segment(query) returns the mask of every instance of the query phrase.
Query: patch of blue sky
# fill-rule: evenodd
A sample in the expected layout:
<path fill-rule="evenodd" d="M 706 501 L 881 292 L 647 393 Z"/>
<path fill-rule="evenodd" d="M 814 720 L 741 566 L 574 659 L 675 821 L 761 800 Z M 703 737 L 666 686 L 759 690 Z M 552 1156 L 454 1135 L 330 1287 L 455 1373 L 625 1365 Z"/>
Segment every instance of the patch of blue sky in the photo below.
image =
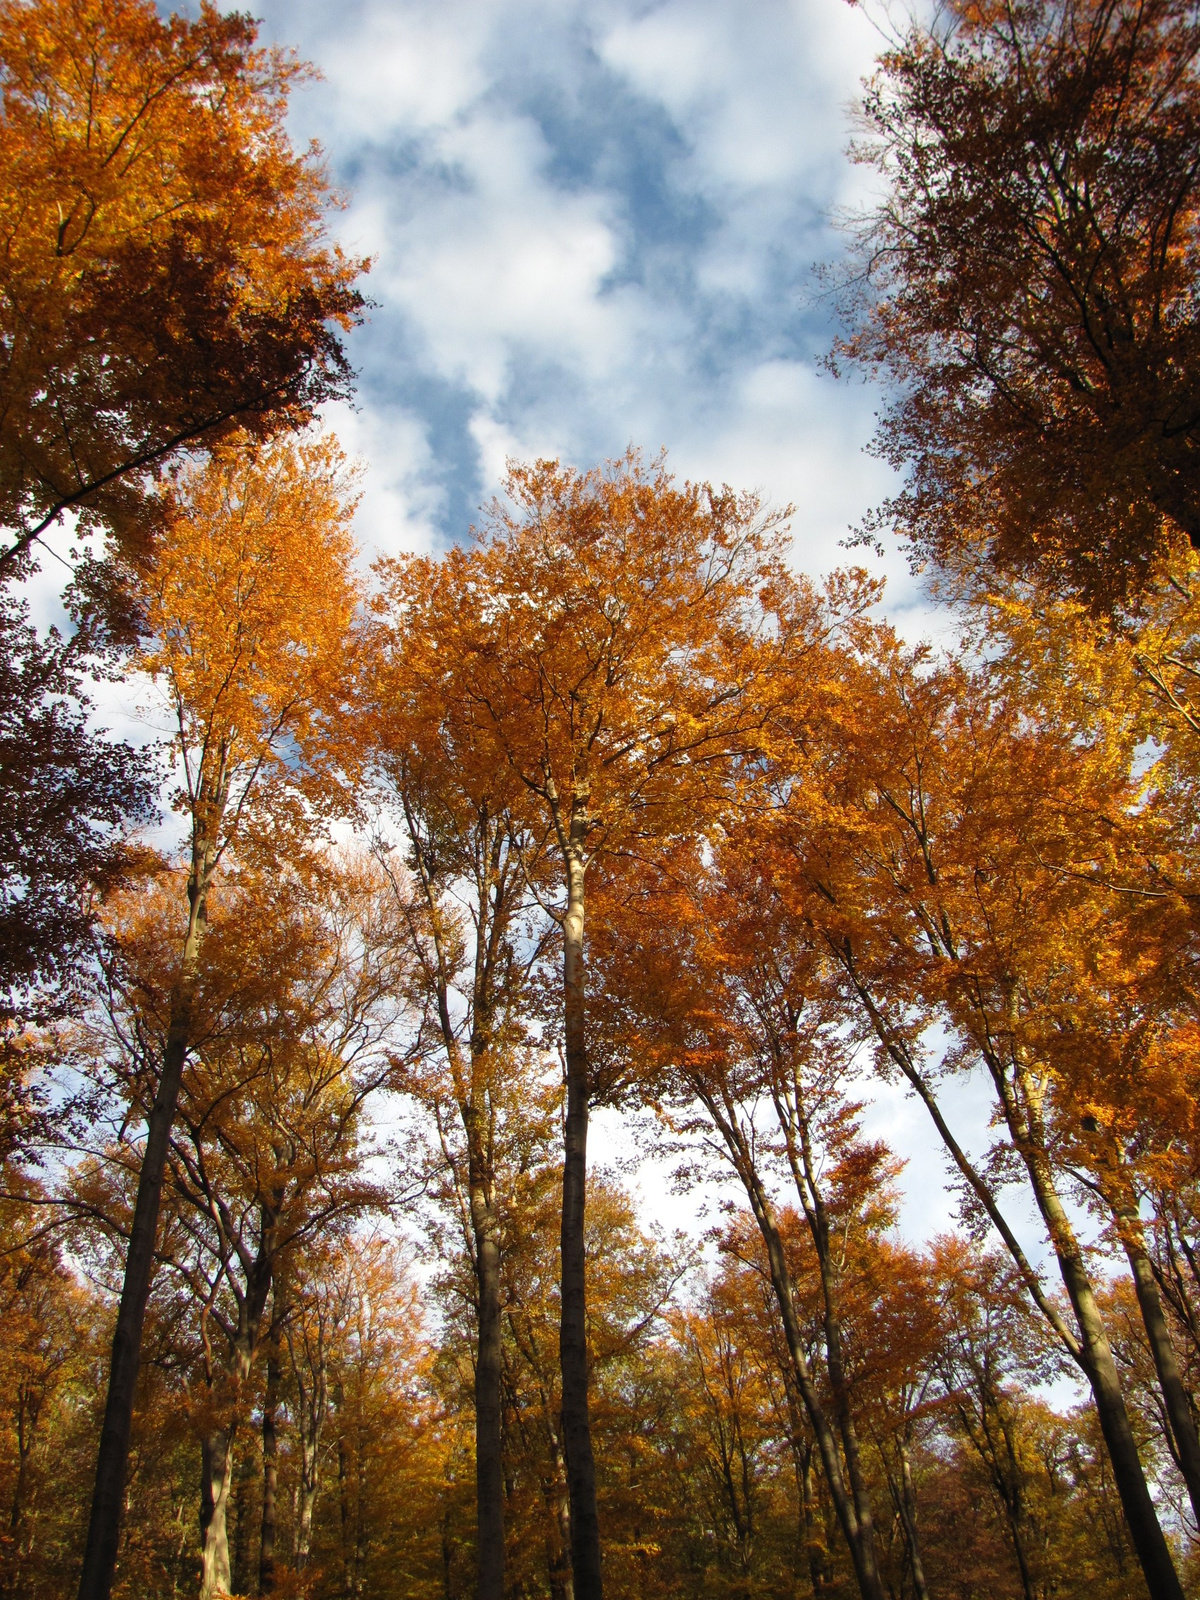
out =
<path fill-rule="evenodd" d="M 638 443 L 651 453 L 665 444 L 679 472 L 759 489 L 772 502 L 795 502 L 798 562 L 817 571 L 846 560 L 838 542 L 889 489 L 889 471 L 863 454 L 879 397 L 860 385 L 836 383 L 817 370 L 832 333 L 830 306 L 813 284 L 810 267 L 842 248 L 830 217 L 861 190 L 861 174 L 847 162 L 848 108 L 878 42 L 868 23 L 841 0 L 761 0 L 742 8 L 711 0 L 555 0 L 358 0 L 334 7 L 321 0 L 265 0 L 263 33 L 317 63 L 326 81 L 296 94 L 291 122 L 298 141 L 318 137 L 350 203 L 335 223 L 345 246 L 376 258 L 368 289 L 376 305 L 349 347 L 360 377 L 355 411 L 338 407 L 330 419 L 368 466 L 360 533 L 370 548 L 436 548 L 458 539 L 498 486 L 506 456 L 561 455 L 584 466 Z M 904 603 L 915 599 L 901 559 L 886 561 Z"/>

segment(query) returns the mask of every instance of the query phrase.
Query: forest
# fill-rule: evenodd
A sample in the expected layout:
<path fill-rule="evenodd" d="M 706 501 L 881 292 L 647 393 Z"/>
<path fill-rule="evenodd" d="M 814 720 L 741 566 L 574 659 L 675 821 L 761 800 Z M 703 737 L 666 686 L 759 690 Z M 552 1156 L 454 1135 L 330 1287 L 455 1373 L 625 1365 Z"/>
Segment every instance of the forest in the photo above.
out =
<path fill-rule="evenodd" d="M 369 263 L 334 242 L 328 171 L 288 130 L 289 98 L 309 70 L 243 15 L 205 3 L 169 17 L 149 0 L 0 0 L 0 1597 L 4 1600 L 467 1600 L 1179 1600 L 1200 1595 L 1200 20 L 1194 0 L 958 0 L 891 26 L 861 95 L 851 156 L 872 178 L 825 283 L 837 313 L 827 367 L 879 386 L 878 451 L 898 483 L 823 577 L 802 570 L 804 514 L 741 487 L 691 481 L 638 445 L 597 464 L 515 459 L 472 525 L 441 551 L 373 557 L 354 531 L 363 470 L 328 424 L 355 384 L 346 340 L 371 313 Z M 906 1162 L 871 1111 L 883 1093 L 920 1117 L 923 1176 L 948 1190 L 953 1225 L 903 1226 Z M 909 639 L 867 557 L 888 542 L 905 550 L 949 626 L 937 645 Z M 40 628 L 28 601 L 53 528 L 77 532 L 63 628 Z M 156 740 L 122 740 L 97 709 L 114 683 L 158 707 Z"/>

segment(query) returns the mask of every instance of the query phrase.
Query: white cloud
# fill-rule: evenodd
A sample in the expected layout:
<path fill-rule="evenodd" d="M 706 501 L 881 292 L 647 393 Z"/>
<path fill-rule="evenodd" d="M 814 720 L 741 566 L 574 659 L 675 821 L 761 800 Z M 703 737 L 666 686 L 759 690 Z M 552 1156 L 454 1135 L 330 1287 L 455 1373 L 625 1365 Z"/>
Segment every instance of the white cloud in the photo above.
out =
<path fill-rule="evenodd" d="M 417 417 L 411 415 L 389 416 L 341 403 L 327 407 L 323 418 L 360 474 L 360 504 L 355 519 L 355 533 L 364 552 L 427 552 L 438 543 L 437 524 L 444 494 L 431 476 L 433 457 L 426 431 Z"/>
<path fill-rule="evenodd" d="M 621 356 L 628 329 L 616 308 L 600 296 L 601 283 L 615 264 L 617 248 L 602 195 L 563 196 L 538 176 L 548 154 L 530 118 L 479 116 L 444 130 L 428 146 L 430 160 L 455 172 L 456 180 L 392 223 L 373 290 L 415 321 L 438 373 L 462 381 L 494 405 L 503 400 L 514 355 L 524 351 L 574 365 L 585 375 L 598 377 Z"/>
<path fill-rule="evenodd" d="M 366 371 L 362 436 L 404 458 L 370 474 L 362 527 L 384 543 L 409 539 L 446 505 L 447 471 L 474 501 L 489 494 L 503 446 L 563 452 L 585 460 L 620 450 L 632 438 L 652 449 L 665 441 L 690 473 L 758 484 L 773 500 L 797 499 L 799 539 L 829 566 L 828 552 L 877 495 L 882 471 L 860 454 L 871 423 L 862 392 L 836 397 L 789 350 L 784 325 L 799 315 L 802 270 L 823 247 L 821 214 L 856 181 L 840 155 L 848 133 L 840 109 L 853 95 L 876 42 L 868 24 L 841 0 L 772 0 L 737 8 L 718 0 L 675 0 L 649 7 L 626 0 L 529 4 L 527 0 L 392 0 L 339 7 L 276 0 L 267 6 L 267 28 L 318 61 L 327 82 L 297 99 L 296 134 L 320 136 L 353 190 L 351 207 L 337 222 L 343 240 L 378 259 L 368 287 L 379 304 L 355 353 Z M 617 118 L 658 118 L 633 172 L 613 161 L 567 173 L 543 111 L 550 102 L 560 120 L 589 115 L 598 141 L 633 138 Z M 460 390 L 459 449 L 480 452 L 447 464 L 424 398 L 412 396 L 414 374 Z M 635 192 L 642 183 L 693 218 L 676 236 Z M 608 124 L 596 99 L 621 100 Z M 388 424 L 369 422 L 371 407 L 388 411 Z"/>

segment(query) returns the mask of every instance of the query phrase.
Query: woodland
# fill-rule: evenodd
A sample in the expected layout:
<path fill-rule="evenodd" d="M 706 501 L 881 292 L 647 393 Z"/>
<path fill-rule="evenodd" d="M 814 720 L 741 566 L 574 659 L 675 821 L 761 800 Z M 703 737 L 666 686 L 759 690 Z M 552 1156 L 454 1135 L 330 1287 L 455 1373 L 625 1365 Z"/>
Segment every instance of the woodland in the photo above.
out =
<path fill-rule="evenodd" d="M 475 526 L 442 553 L 368 561 L 354 541 L 359 474 L 321 418 L 354 385 L 343 339 L 369 313 L 367 268 L 333 244 L 321 153 L 289 141 L 287 97 L 308 69 L 214 5 L 167 17 L 149 0 L 0 0 L 0 1597 L 9 1600 L 275 1596 L 279 1600 L 667 1600 L 1179 1600 L 1200 1590 L 1200 10 L 1189 0 L 955 0 L 892 31 L 863 90 L 851 153 L 877 180 L 827 281 L 841 331 L 827 364 L 879 383 L 879 450 L 900 482 L 827 579 L 805 576 L 790 541 L 804 517 L 736 488 L 684 481 L 637 447 L 607 463 L 515 462 Z M 900 1230 L 903 1161 L 863 1120 L 881 1087 L 922 1117 L 924 1163 L 952 1192 L 954 1227 Z M 938 649 L 905 640 L 855 548 L 899 540 L 955 627 Z M 24 589 L 63 518 L 80 535 L 65 631 L 35 628 Z M 164 707 L 160 743 L 136 748 L 103 731 L 95 699 L 115 679 Z M 631 1177 L 645 1151 L 703 1223 L 678 1235 L 648 1216 Z M 588 1164 L 589 1117 L 603 1108 L 629 1159 Z"/>

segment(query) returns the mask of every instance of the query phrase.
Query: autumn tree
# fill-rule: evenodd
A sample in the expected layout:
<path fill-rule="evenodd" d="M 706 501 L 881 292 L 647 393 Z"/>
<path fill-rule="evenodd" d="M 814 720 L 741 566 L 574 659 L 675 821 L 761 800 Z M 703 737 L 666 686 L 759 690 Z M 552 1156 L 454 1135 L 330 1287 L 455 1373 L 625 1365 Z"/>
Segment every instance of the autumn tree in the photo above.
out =
<path fill-rule="evenodd" d="M 697 852 L 681 852 L 659 881 L 642 872 L 624 890 L 623 916 L 611 915 L 598 941 L 597 966 L 606 979 L 601 1013 L 609 1039 L 625 1036 L 618 1048 L 643 1057 L 646 1089 L 670 1105 L 675 1122 L 736 1173 L 761 1232 L 796 1386 L 818 1445 L 821 1462 L 863 1600 L 876 1600 L 883 1592 L 876 1547 L 875 1518 L 847 1361 L 844 1315 L 846 1240 L 860 1230 L 877 1231 L 891 1220 L 887 1190 L 894 1171 L 887 1147 L 862 1140 L 857 1119 L 862 1106 L 849 1097 L 844 1012 L 821 974 L 827 962 L 802 921 L 791 918 L 756 864 L 757 844 L 731 827 L 707 871 Z M 820 1287 L 822 1339 L 819 1357 L 829 1380 L 822 1393 L 806 1349 L 777 1185 L 782 1177 L 803 1217 Z M 607 892 L 622 894 L 615 879 Z"/>
<path fill-rule="evenodd" d="M 969 1205 L 998 1229 L 1032 1298 L 1089 1381 L 1133 1540 L 1153 1593 L 1176 1594 L 1179 1584 L 1149 1490 L 1088 1261 L 1066 1198 L 1075 1181 L 1058 1141 L 1053 1068 L 1044 1043 L 1046 1025 L 1077 993 L 1078 970 L 1107 939 L 1113 911 L 1105 881 L 1120 839 L 1114 823 L 1133 806 L 1136 792 L 1127 729 L 1114 725 L 1111 740 L 1077 743 L 1067 729 L 1036 725 L 1025 708 L 958 664 L 926 671 L 885 645 L 869 729 L 848 718 L 821 755 L 821 785 L 780 815 L 788 896 L 823 934 L 886 1069 L 899 1072 L 926 1106 L 969 1195 Z M 971 1158 L 945 1117 L 934 1068 L 926 1067 L 926 1031 L 936 1018 L 955 1040 L 941 1070 L 982 1066 L 991 1086 L 1005 1145 L 990 1172 Z M 1028 1185 L 1052 1246 L 1075 1320 L 1071 1328 L 1026 1256 L 1000 1203 L 999 1191 L 1017 1175 Z M 859 684 L 859 710 L 870 701 L 870 674 Z M 833 750 L 858 752 L 846 766 Z"/>
<path fill-rule="evenodd" d="M 179 780 L 176 802 L 187 826 L 177 961 L 155 1090 L 150 1104 L 116 1328 L 81 1600 L 107 1600 L 116 1556 L 124 1469 L 165 1163 L 190 1037 L 197 971 L 207 926 L 208 895 L 226 853 L 254 821 L 265 818 L 277 839 L 309 833 L 312 806 L 329 797 L 328 728 L 345 701 L 349 629 L 356 598 L 348 520 L 351 512 L 340 454 L 330 441 L 314 439 L 278 442 L 262 451 L 237 441 L 182 475 L 175 487 L 173 509 L 158 549 L 140 579 L 148 637 L 139 664 L 161 687 L 172 719 Z"/>
<path fill-rule="evenodd" d="M 316 1571 L 319 1593 L 342 1596 L 428 1596 L 430 1600 L 445 1593 L 440 1512 L 454 1423 L 442 1413 L 432 1374 L 436 1353 L 425 1310 L 403 1248 L 384 1236 L 359 1233 L 347 1250 L 312 1260 L 307 1283 L 315 1289 L 321 1268 L 339 1295 L 339 1316 L 325 1353 L 327 1412 L 323 1422 L 326 1489 L 314 1503 L 308 1532 L 309 1572 Z M 299 1338 L 303 1324 L 296 1322 L 292 1336 L 297 1358 L 306 1361 Z M 296 1406 L 299 1394 L 284 1387 L 286 1409 Z"/>
<path fill-rule="evenodd" d="M 0 597 L 0 1015 L 6 1033 L 62 1013 L 76 999 L 81 969 L 86 962 L 96 896 L 119 876 L 124 862 L 124 832 L 129 824 L 146 819 L 150 811 L 152 762 L 127 744 L 100 736 L 88 724 L 90 705 L 82 689 L 83 663 L 79 648 L 55 634 L 40 638 L 19 601 Z M 5 1074 L 4 1145 L 8 1150 L 19 1128 L 23 1083 Z"/>
<path fill-rule="evenodd" d="M 371 860 L 336 856 L 296 862 L 267 876 L 251 862 L 235 865 L 210 912 L 193 1005 L 192 1040 L 168 1153 L 160 1277 L 176 1283 L 185 1327 L 199 1320 L 204 1334 L 190 1360 L 196 1368 L 202 1452 L 201 1548 L 203 1596 L 229 1593 L 231 1574 L 226 1526 L 234 1463 L 263 1346 L 289 1326 L 291 1285 L 307 1251 L 344 1234 L 352 1219 L 385 1203 L 387 1194 L 365 1174 L 364 1123 L 372 1097 L 403 1067 L 408 966 L 389 886 Z M 147 1114 L 170 1021 L 179 884 L 169 879 L 120 908 L 108 965 L 108 1006 L 89 1038 L 119 1100 L 121 1131 Z M 99 1158 L 122 1173 L 128 1189 L 137 1171 L 137 1149 L 121 1138 Z"/>
<path fill-rule="evenodd" d="M 588 1063 L 585 928 L 588 874 L 596 861 L 616 852 L 650 851 L 672 832 L 692 833 L 728 785 L 734 762 L 763 719 L 758 695 L 767 659 L 809 641 L 809 610 L 785 582 L 776 517 L 764 513 L 752 497 L 674 482 L 661 462 L 648 468 L 632 453 L 609 467 L 583 474 L 550 461 L 514 468 L 473 549 L 402 563 L 388 575 L 388 601 L 410 674 L 462 709 L 464 756 L 517 779 L 525 824 L 537 839 L 547 836 L 557 857 L 562 899 L 551 911 L 563 943 L 562 1024 L 567 1077 L 562 1218 L 561 1361 L 575 1600 L 595 1600 L 603 1590 L 588 1403 L 584 1224 L 588 1111 L 599 1086 Z"/>
<path fill-rule="evenodd" d="M 7 1600 L 29 1594 L 48 1594 L 65 1577 L 55 1551 L 50 1511 L 67 1416 L 72 1406 L 72 1389 L 86 1380 L 95 1313 L 91 1295 L 75 1278 L 65 1260 L 60 1240 L 47 1231 L 36 1202 L 46 1196 L 40 1185 L 8 1175 L 6 1200 L 0 1207 L 0 1310 L 7 1331 L 0 1360 L 0 1594 Z"/>
<path fill-rule="evenodd" d="M 377 776 L 383 803 L 404 832 L 407 849 L 382 854 L 394 884 L 416 968 L 414 997 L 427 1013 L 426 1031 L 440 1046 L 427 1052 L 422 1070 L 411 1075 L 407 1087 L 434 1115 L 454 1197 L 464 1201 L 470 1227 L 469 1249 L 476 1281 L 477 1351 L 474 1365 L 477 1502 L 477 1589 L 481 1600 L 500 1600 L 504 1586 L 505 1552 L 502 1446 L 502 1253 L 506 1222 L 506 1151 L 522 1118 L 529 1064 L 532 985 L 549 933 L 530 888 L 545 876 L 537 845 L 520 818 L 521 785 L 509 769 L 480 765 L 470 748 L 470 714 L 411 668 L 404 638 L 386 625 L 376 632 L 372 666 Z M 446 1122 L 450 1106 L 461 1124 L 461 1139 Z M 518 1144 L 530 1137 L 518 1129 Z"/>
<path fill-rule="evenodd" d="M 839 350 L 896 386 L 877 444 L 883 455 L 911 475 L 884 513 L 922 554 L 953 565 L 981 556 L 1107 607 L 1143 585 L 1157 557 L 1178 537 L 1200 542 L 1200 418 L 1195 387 L 1197 245 L 1200 33 L 1193 9 L 1179 0 L 1033 0 L 1014 6 L 957 4 L 914 26 L 885 51 L 863 99 L 864 140 L 856 153 L 883 176 L 883 198 L 860 220 L 856 271 L 848 297 L 853 333 Z"/>
<path fill-rule="evenodd" d="M 204 3 L 195 19 L 161 16 L 150 0 L 7 0 L 0 10 L 0 84 L 5 132 L 0 163 L 0 302 L 0 519 L 11 532 L 0 558 L 0 579 L 18 574 L 32 542 L 67 509 L 127 535 L 161 515 L 162 503 L 146 488 L 157 468 L 184 445 L 225 437 L 235 425 L 257 434 L 310 421 L 321 402 L 345 391 L 349 373 L 338 335 L 358 318 L 363 301 L 353 285 L 363 264 L 346 260 L 324 235 L 324 215 L 332 196 L 315 151 L 294 152 L 285 131 L 287 98 L 304 71 L 286 52 L 259 47 L 251 20 Z"/>

